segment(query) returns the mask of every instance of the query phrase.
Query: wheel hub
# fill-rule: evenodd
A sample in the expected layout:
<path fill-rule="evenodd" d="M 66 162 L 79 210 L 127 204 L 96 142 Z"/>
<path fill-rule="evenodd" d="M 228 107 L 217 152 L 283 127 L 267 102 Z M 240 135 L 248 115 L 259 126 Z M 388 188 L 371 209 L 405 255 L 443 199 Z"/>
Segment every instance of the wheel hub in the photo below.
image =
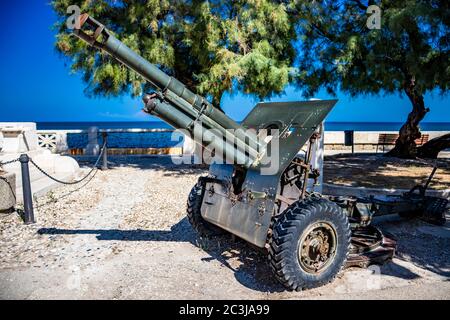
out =
<path fill-rule="evenodd" d="M 305 271 L 311 273 L 319 273 L 324 271 L 330 264 L 334 257 L 336 249 L 337 243 L 336 231 L 332 225 L 326 222 L 319 222 L 312 225 L 303 232 L 299 242 L 298 254 L 298 258 L 301 268 Z"/>

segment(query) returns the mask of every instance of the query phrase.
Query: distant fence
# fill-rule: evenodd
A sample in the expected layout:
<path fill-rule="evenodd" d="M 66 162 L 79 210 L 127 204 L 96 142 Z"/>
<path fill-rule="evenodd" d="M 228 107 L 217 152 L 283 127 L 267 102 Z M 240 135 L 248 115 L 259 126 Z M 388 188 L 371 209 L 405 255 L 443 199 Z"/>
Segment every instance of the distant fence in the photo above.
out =
<path fill-rule="evenodd" d="M 108 134 L 108 154 L 182 154 L 185 147 L 186 140 L 181 133 L 176 132 L 172 129 L 98 129 L 98 144 L 102 144 L 102 133 Z M 56 153 L 63 153 L 75 155 L 84 155 L 86 147 L 89 143 L 88 130 L 37 130 L 38 136 L 38 145 L 43 148 L 48 149 Z M 378 146 L 380 134 L 393 133 L 399 133 L 396 131 L 354 131 L 354 139 L 353 141 L 355 150 L 375 150 Z M 324 139 L 325 149 L 334 149 L 339 150 L 352 148 L 345 145 L 345 131 L 325 131 L 325 135 Z M 422 134 L 428 134 L 430 139 L 450 132 L 450 131 L 423 131 Z"/>
<path fill-rule="evenodd" d="M 39 147 L 47 149 L 55 153 L 62 153 L 76 155 L 84 155 L 89 145 L 101 145 L 103 142 L 103 134 L 107 134 L 108 144 L 108 154 L 183 154 L 184 135 L 171 129 L 100 129 L 94 133 L 87 130 L 37 130 Z"/>
<path fill-rule="evenodd" d="M 375 150 L 379 147 L 380 143 L 379 135 L 392 134 L 398 134 L 398 131 L 354 131 L 353 135 L 353 139 L 354 149 L 362 151 L 367 150 Z M 351 149 L 351 147 L 345 145 L 345 131 L 325 131 L 324 144 L 326 149 L 330 150 L 331 149 L 341 150 L 344 149 Z M 450 131 L 422 131 L 422 135 L 427 135 L 428 140 L 445 134 L 450 133 Z M 388 150 L 393 146 L 388 146 L 384 149 Z"/>

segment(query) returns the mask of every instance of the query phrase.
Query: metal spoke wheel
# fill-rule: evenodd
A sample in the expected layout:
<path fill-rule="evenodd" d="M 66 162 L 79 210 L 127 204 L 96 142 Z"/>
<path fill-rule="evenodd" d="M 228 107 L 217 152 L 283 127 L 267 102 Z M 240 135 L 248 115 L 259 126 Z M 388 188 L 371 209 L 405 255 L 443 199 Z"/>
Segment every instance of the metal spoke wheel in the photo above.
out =
<path fill-rule="evenodd" d="M 336 230 L 330 223 L 321 221 L 323 222 L 318 222 L 312 225 L 303 232 L 299 242 L 298 257 L 300 265 L 304 271 L 311 273 L 319 273 L 325 270 L 330 264 L 336 254 L 337 240 Z"/>

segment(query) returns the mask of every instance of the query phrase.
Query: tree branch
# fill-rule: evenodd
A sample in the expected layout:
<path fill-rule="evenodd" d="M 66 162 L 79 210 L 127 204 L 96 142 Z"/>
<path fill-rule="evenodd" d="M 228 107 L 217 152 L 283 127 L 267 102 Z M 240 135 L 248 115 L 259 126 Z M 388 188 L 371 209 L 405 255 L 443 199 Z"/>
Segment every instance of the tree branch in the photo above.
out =
<path fill-rule="evenodd" d="M 365 11 L 367 10 L 368 6 L 364 5 L 360 0 L 352 0 L 352 2 L 356 3 L 357 6 L 361 9 Z"/>
<path fill-rule="evenodd" d="M 311 26 L 318 32 L 319 32 L 322 37 L 326 38 L 330 41 L 332 42 L 336 42 L 335 41 L 331 35 L 317 25 L 313 23 L 311 23 Z"/>
<path fill-rule="evenodd" d="M 430 140 L 422 146 L 418 148 L 418 156 L 422 158 L 427 158 L 436 159 L 438 156 L 439 152 L 445 149 L 450 148 L 450 134 L 446 134 L 446 135 L 441 136 Z"/>

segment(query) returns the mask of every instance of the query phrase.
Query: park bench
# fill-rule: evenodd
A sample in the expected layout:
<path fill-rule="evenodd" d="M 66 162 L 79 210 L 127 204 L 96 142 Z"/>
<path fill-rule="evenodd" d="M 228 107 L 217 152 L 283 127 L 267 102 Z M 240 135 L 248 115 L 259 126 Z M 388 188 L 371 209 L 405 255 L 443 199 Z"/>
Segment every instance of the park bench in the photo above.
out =
<path fill-rule="evenodd" d="M 378 147 L 382 145 L 382 149 L 384 153 L 385 151 L 385 146 L 388 145 L 395 145 L 395 143 L 399 136 L 399 134 L 394 134 L 384 133 L 380 133 L 378 137 L 378 141 L 376 149 L 376 152 L 378 152 Z"/>
<path fill-rule="evenodd" d="M 415 142 L 416 146 L 421 146 L 428 142 L 429 138 L 429 134 L 422 134 L 420 138 L 416 139 Z"/>
<path fill-rule="evenodd" d="M 378 146 L 382 145 L 383 149 L 383 153 L 385 150 L 385 145 L 395 145 L 397 138 L 398 140 L 399 134 L 380 133 L 378 137 L 378 143 L 377 145 L 376 152 L 378 152 Z M 415 140 L 415 144 L 418 146 L 421 146 L 427 142 L 428 142 L 429 138 L 429 134 L 422 134 L 421 137 Z"/>

